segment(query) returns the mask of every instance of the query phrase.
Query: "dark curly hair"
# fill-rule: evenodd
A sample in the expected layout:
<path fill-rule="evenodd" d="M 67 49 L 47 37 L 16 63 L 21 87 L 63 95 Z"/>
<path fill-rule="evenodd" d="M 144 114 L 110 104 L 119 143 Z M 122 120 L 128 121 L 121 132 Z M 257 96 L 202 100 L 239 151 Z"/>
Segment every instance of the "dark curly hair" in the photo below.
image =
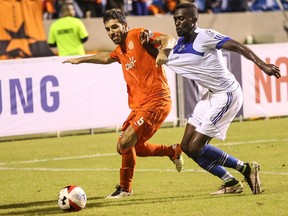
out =
<path fill-rule="evenodd" d="M 116 9 L 114 9 L 106 11 L 103 17 L 103 23 L 104 23 L 112 19 L 116 19 L 122 24 L 126 24 L 127 22 L 127 21 L 126 17 L 124 13 Z"/>
<path fill-rule="evenodd" d="M 197 6 L 193 3 L 187 2 L 183 3 L 181 3 L 177 5 L 174 11 L 174 12 L 179 9 L 186 9 L 184 8 L 190 9 L 192 13 L 194 16 L 195 17 L 198 19 L 198 10 Z"/>

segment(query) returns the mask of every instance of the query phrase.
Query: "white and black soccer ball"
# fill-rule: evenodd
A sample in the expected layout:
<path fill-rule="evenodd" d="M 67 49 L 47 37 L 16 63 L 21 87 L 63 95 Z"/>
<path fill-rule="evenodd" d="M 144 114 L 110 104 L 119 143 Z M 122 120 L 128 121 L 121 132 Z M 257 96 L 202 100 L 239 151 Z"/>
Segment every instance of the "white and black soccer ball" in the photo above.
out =
<path fill-rule="evenodd" d="M 82 188 L 78 186 L 73 185 L 69 185 L 65 187 L 59 192 L 58 199 L 58 205 L 62 210 L 67 211 L 79 211 L 85 208 L 87 202 L 87 198 L 86 194 Z"/>

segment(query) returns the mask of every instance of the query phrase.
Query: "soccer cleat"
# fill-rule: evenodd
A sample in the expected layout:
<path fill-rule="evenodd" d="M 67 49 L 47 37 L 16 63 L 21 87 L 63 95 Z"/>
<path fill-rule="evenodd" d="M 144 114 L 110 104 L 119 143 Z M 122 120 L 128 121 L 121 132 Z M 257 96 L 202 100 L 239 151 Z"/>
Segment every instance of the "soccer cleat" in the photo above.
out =
<path fill-rule="evenodd" d="M 180 147 L 180 144 L 173 144 L 171 147 L 173 148 L 175 152 L 173 156 L 170 158 L 173 163 L 175 164 L 176 168 L 177 171 L 180 172 L 182 171 L 184 164 L 184 160 L 182 155 L 182 151 Z"/>
<path fill-rule="evenodd" d="M 249 175 L 245 176 L 244 182 L 245 181 L 246 181 L 251 189 L 253 194 L 260 194 L 262 191 L 260 179 L 259 174 L 260 169 L 260 165 L 256 162 L 252 161 L 254 162 L 252 162 L 248 164 L 250 167 L 250 171 Z"/>
<path fill-rule="evenodd" d="M 114 192 L 110 195 L 105 198 L 113 198 L 111 199 L 117 198 L 121 198 L 125 197 L 130 196 L 133 194 L 133 190 L 132 190 L 128 192 L 126 191 L 122 188 L 121 187 L 120 185 L 116 185 L 116 191 Z"/>
<path fill-rule="evenodd" d="M 211 193 L 211 195 L 215 195 L 230 194 L 237 194 L 243 192 L 244 188 L 241 182 L 238 182 L 238 183 L 232 186 L 225 186 L 225 184 L 219 187 L 219 190 L 215 192 Z"/>

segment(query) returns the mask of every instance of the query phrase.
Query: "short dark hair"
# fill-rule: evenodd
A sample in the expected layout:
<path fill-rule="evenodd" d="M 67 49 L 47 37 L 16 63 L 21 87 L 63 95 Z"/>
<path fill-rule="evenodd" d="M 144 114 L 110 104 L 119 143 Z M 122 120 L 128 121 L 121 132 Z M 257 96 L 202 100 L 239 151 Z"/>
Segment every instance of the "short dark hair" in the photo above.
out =
<path fill-rule="evenodd" d="M 122 24 L 126 24 L 127 22 L 127 21 L 126 17 L 124 13 L 116 9 L 111 9 L 113 10 L 107 10 L 104 15 L 103 18 L 103 23 L 104 23 L 112 19 L 116 19 Z"/>
<path fill-rule="evenodd" d="M 181 3 L 177 5 L 174 11 L 174 12 L 179 9 L 183 9 L 185 8 L 190 9 L 193 15 L 198 19 L 198 10 L 197 6 L 193 3 L 185 2 L 186 3 Z"/>

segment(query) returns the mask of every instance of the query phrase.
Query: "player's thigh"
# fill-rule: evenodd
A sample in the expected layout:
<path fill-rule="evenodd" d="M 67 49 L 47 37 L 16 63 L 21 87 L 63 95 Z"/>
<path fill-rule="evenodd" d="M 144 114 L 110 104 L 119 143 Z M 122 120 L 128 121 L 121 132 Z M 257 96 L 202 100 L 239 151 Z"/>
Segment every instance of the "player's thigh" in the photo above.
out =
<path fill-rule="evenodd" d="M 193 111 L 190 115 L 188 119 L 188 123 L 196 128 L 202 125 L 203 120 L 207 113 L 211 107 L 211 103 L 210 101 L 209 94 L 208 92 L 204 95 L 203 95 L 200 101 L 198 101 Z"/>
<path fill-rule="evenodd" d="M 196 127 L 196 131 L 210 137 L 216 137 L 223 140 L 226 138 L 226 133 L 228 128 L 230 124 L 241 107 L 242 103 L 242 93 L 240 88 L 240 91 L 233 92 L 229 92 L 213 93 L 209 92 L 207 97 L 203 100 L 198 103 L 194 112 L 191 118 L 187 121 Z"/>
<path fill-rule="evenodd" d="M 181 147 L 182 145 L 184 146 L 188 146 L 191 139 L 196 128 L 194 128 L 196 127 L 192 125 L 187 123 L 187 125 L 186 125 L 183 137 L 182 136 Z"/>
<path fill-rule="evenodd" d="M 128 145 L 133 145 L 136 143 L 143 143 L 152 137 L 160 127 L 165 120 L 169 113 L 171 108 L 171 102 L 170 101 L 163 103 L 159 103 L 159 106 L 157 103 L 153 104 L 153 109 L 149 109 L 147 110 L 143 109 L 143 110 L 132 111 L 125 121 L 122 126 L 121 133 L 119 137 L 118 142 L 123 144 L 123 146 Z"/>
<path fill-rule="evenodd" d="M 131 122 L 133 122 L 136 117 L 137 119 L 137 113 L 132 111 L 131 111 L 129 115 L 123 124 L 121 130 L 118 140 L 117 149 L 120 148 L 127 148 L 133 146 L 137 142 L 138 138 L 137 132 L 133 126 L 132 128 Z"/>
<path fill-rule="evenodd" d="M 153 136 L 161 126 L 165 120 L 169 113 L 164 109 L 160 108 L 152 111 L 141 111 L 138 113 L 141 120 L 143 120 L 143 124 L 141 125 L 137 131 L 138 136 L 138 140 L 137 144 L 143 144 Z"/>

